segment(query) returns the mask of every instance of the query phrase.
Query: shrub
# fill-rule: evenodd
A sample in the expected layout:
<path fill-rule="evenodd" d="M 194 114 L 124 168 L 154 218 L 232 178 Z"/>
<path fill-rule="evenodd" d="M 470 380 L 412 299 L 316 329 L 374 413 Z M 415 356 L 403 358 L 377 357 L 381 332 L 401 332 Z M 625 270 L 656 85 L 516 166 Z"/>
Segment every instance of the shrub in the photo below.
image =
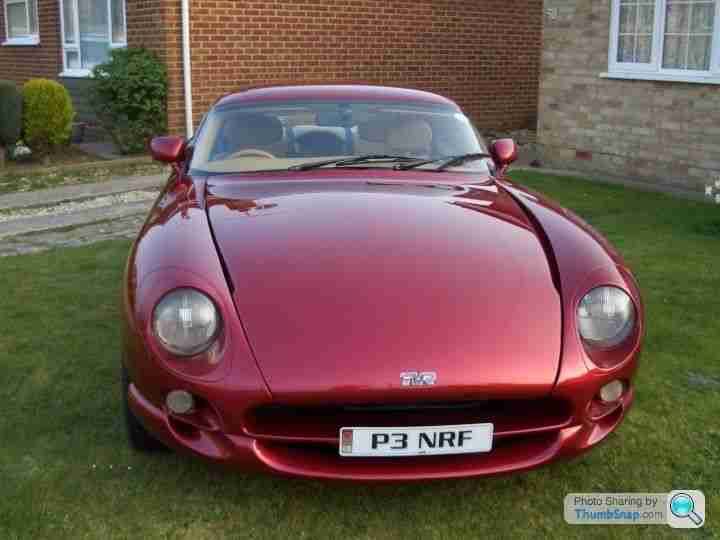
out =
<path fill-rule="evenodd" d="M 14 82 L 10 81 L 0 80 L 0 145 L 5 146 L 10 146 L 15 144 L 20 137 L 22 125 L 22 95 Z"/>
<path fill-rule="evenodd" d="M 24 138 L 30 148 L 43 155 L 57 147 L 68 143 L 71 133 L 73 119 L 75 115 L 68 91 L 59 83 L 45 79 L 34 79 L 27 82 L 23 87 L 23 118 Z"/>
<path fill-rule="evenodd" d="M 15 83 L 11 81 L 0 80 L 0 165 L 3 163 L 6 152 L 5 148 L 12 146 L 19 140 L 22 126 L 22 97 Z"/>
<path fill-rule="evenodd" d="M 141 152 L 146 149 L 149 139 L 166 131 L 167 74 L 164 66 L 152 52 L 141 48 L 113 49 L 109 61 L 94 68 L 93 73 L 94 82 L 91 92 L 90 100 L 98 118 L 123 153 Z"/>

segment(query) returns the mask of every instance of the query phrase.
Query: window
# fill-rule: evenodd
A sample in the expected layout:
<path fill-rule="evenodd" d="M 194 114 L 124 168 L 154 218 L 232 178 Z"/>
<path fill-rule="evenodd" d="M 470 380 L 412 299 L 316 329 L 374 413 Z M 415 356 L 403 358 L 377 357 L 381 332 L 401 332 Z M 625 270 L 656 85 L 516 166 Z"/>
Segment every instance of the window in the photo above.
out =
<path fill-rule="evenodd" d="M 5 30 L 6 39 L 3 45 L 35 45 L 39 43 L 37 5 L 37 0 L 5 0 L 4 4 Z"/>
<path fill-rule="evenodd" d="M 91 69 L 107 60 L 111 49 L 126 46 L 125 0 L 61 0 L 62 10 L 63 61 L 64 69 L 63 75 L 70 76 L 89 76 Z"/>
<path fill-rule="evenodd" d="M 656 80 L 673 80 L 691 82 L 720 83 L 720 0 L 612 0 L 611 36 L 608 77 Z"/>
<path fill-rule="evenodd" d="M 196 137 L 191 165 L 192 170 L 216 173 L 238 173 L 255 171 L 286 170 L 290 167 L 336 159 L 340 160 L 380 154 L 403 156 L 407 164 L 456 155 L 486 152 L 485 146 L 468 118 L 451 107 L 388 101 L 361 102 L 357 101 L 318 101 L 306 103 L 289 100 L 248 105 L 231 103 L 215 107 L 208 113 Z M 452 169 L 457 172 L 488 172 L 488 162 L 482 159 L 468 162 Z M 362 163 L 362 167 L 392 168 L 400 162 L 390 159 Z M 439 163 L 419 165 L 418 171 L 433 170 Z"/>

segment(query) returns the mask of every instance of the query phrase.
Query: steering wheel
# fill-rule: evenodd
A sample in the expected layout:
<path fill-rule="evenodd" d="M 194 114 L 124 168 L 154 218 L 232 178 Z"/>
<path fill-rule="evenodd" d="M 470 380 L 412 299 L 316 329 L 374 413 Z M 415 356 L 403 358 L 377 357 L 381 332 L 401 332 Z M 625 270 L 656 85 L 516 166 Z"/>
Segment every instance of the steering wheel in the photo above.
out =
<path fill-rule="evenodd" d="M 270 159 L 277 159 L 274 155 L 266 151 L 258 149 L 250 148 L 239 150 L 228 155 L 227 159 L 239 157 L 245 157 L 249 156 L 260 157 Z"/>

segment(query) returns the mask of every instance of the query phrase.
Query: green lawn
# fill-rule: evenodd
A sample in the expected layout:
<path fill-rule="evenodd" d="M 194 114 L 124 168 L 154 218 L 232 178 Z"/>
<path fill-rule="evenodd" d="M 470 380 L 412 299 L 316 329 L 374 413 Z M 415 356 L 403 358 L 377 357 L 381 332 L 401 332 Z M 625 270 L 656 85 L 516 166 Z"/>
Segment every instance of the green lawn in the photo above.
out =
<path fill-rule="evenodd" d="M 378 486 L 337 484 L 230 473 L 178 455 L 136 455 L 126 447 L 118 378 L 118 297 L 123 264 L 129 243 L 114 242 L 35 255 L 0 259 L 0 370 L 0 538 L 247 538 L 440 539 L 467 538 L 680 537 L 681 533 L 666 526 L 568 526 L 562 518 L 563 497 L 570 492 L 661 492 L 676 488 L 702 489 L 709 502 L 706 528 L 685 534 L 698 539 L 720 536 L 720 286 L 720 207 L 575 179 L 546 177 L 533 173 L 516 173 L 514 177 L 553 197 L 585 217 L 623 252 L 640 281 L 647 307 L 648 336 L 637 383 L 637 404 L 621 428 L 603 445 L 579 459 L 515 476 L 421 484 Z"/>

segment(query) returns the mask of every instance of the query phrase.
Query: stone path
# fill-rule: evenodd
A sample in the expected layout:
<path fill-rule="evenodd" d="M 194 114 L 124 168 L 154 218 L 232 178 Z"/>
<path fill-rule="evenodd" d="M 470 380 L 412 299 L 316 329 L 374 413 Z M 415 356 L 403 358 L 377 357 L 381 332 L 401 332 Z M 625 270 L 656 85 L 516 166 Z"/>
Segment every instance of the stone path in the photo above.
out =
<path fill-rule="evenodd" d="M 134 238 L 166 177 L 162 175 L 118 179 L 100 183 L 68 186 L 47 190 L 11 194 L 0 196 L 0 257 L 36 252 L 58 247 L 77 246 L 114 238 Z"/>

